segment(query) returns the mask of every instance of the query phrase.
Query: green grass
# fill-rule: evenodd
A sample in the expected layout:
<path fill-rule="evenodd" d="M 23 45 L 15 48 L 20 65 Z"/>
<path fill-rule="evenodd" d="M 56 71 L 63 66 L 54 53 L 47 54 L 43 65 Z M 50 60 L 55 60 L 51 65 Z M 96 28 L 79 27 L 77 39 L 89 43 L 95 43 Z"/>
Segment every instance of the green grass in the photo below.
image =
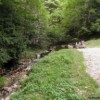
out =
<path fill-rule="evenodd" d="M 38 64 L 33 65 L 33 68 L 31 73 L 27 79 L 21 83 L 22 85 L 22 87 L 13 95 L 12 95 L 10 100 L 88 100 L 88 96 L 89 97 L 97 96 L 99 94 L 98 91 L 99 86 L 96 83 L 86 72 L 86 68 L 83 63 L 84 59 L 83 58 L 82 53 L 79 52 L 75 50 L 69 50 L 65 49 L 67 50 L 61 50 L 50 54 L 50 55 L 43 58 L 38 62 L 36 63 Z"/>
<path fill-rule="evenodd" d="M 0 87 L 1 89 L 4 85 L 5 79 L 5 77 L 1 77 L 0 75 Z"/>
<path fill-rule="evenodd" d="M 100 47 L 100 39 L 92 39 L 94 40 L 90 40 L 86 42 L 86 45 L 89 47 Z"/>
<path fill-rule="evenodd" d="M 4 85 L 5 81 L 5 77 L 1 77 L 0 75 L 0 90 Z M 0 99 L 1 100 L 1 96 Z"/>

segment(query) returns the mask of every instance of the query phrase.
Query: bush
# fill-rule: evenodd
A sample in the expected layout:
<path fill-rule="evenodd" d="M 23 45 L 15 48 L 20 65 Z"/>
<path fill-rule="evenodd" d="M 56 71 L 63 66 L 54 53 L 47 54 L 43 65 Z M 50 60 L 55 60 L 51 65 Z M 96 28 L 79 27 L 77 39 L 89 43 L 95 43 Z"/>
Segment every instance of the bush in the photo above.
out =
<path fill-rule="evenodd" d="M 13 60 L 14 61 L 18 60 L 21 54 L 24 50 L 26 45 L 25 44 L 24 40 L 23 39 L 23 35 L 22 37 L 21 33 L 16 33 L 18 32 L 14 33 L 10 33 L 8 37 L 6 32 L 4 37 L 3 34 L 0 36 L 0 41 L 1 39 L 0 44 L 1 48 L 0 49 L 0 57 L 1 55 L 0 60 L 0 64 L 2 65 L 8 62 Z"/>
<path fill-rule="evenodd" d="M 6 1 L 8 0 L 1 0 L 0 9 L 0 66 L 2 66 L 2 65 L 11 61 L 17 61 L 15 60 L 19 59 L 20 56 L 24 49 L 26 45 L 25 40 L 24 42 L 25 38 L 23 34 L 23 28 L 21 24 L 22 19 L 19 18 L 17 9 L 16 8 L 14 2 L 14 0 Z"/>

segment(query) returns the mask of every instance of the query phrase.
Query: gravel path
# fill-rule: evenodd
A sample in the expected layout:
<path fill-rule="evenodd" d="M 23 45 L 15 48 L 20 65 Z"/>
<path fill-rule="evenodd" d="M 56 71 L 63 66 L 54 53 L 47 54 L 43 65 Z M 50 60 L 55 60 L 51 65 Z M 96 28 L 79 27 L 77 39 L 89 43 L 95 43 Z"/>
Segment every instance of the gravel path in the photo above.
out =
<path fill-rule="evenodd" d="M 89 75 L 90 73 L 90 77 L 91 76 L 95 79 L 98 84 L 100 84 L 100 48 L 87 48 L 83 49 L 79 49 L 77 50 L 82 51 L 84 56 L 87 67 L 87 70 L 86 70 Z"/>

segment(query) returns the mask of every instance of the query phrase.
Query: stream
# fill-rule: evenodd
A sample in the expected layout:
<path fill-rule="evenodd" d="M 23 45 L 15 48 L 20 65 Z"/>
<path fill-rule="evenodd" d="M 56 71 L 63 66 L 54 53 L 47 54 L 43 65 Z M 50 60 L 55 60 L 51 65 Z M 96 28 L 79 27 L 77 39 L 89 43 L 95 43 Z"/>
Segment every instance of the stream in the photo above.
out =
<path fill-rule="evenodd" d="M 36 60 L 30 62 L 26 65 L 22 65 L 22 66 L 21 70 L 17 70 L 16 72 L 10 73 L 10 75 L 7 74 L 5 77 L 7 78 L 7 86 L 4 86 L 0 91 L 0 96 L 2 99 L 0 100 L 9 100 L 11 95 L 15 92 L 21 87 L 20 82 L 23 78 L 23 80 L 26 79 L 31 71 L 32 67 L 32 65 L 36 63 L 38 60 L 34 59 Z"/>
<path fill-rule="evenodd" d="M 1 89 L 0 90 L 0 94 L 1 100 L 10 100 L 10 96 L 14 93 L 19 89 L 20 89 L 21 86 L 20 81 L 26 79 L 29 75 L 32 69 L 33 64 L 34 64 L 41 58 L 47 55 L 53 51 L 49 51 L 47 50 L 39 54 L 36 54 L 36 57 L 33 61 L 28 59 L 28 61 L 24 61 L 24 63 L 18 67 L 19 68 L 11 72 L 6 72 L 5 76 L 7 79 L 7 86 L 5 83 L 5 86 Z"/>

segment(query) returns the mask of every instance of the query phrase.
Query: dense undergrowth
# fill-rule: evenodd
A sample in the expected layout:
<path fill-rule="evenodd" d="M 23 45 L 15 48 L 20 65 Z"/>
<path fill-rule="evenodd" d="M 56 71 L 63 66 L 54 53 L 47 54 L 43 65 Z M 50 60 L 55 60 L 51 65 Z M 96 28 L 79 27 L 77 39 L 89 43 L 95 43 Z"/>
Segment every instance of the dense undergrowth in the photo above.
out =
<path fill-rule="evenodd" d="M 91 77 L 87 74 L 85 70 L 86 68 L 83 63 L 83 57 L 81 53 L 75 50 L 69 50 L 65 49 L 67 50 L 62 50 L 55 52 L 51 53 L 50 55 L 43 58 L 37 63 L 34 65 L 31 73 L 27 79 L 21 82 L 22 85 L 19 91 L 12 95 L 10 100 L 88 100 L 90 96 L 91 97 L 96 96 L 100 93 L 97 93 L 98 87 L 99 87 Z"/>

